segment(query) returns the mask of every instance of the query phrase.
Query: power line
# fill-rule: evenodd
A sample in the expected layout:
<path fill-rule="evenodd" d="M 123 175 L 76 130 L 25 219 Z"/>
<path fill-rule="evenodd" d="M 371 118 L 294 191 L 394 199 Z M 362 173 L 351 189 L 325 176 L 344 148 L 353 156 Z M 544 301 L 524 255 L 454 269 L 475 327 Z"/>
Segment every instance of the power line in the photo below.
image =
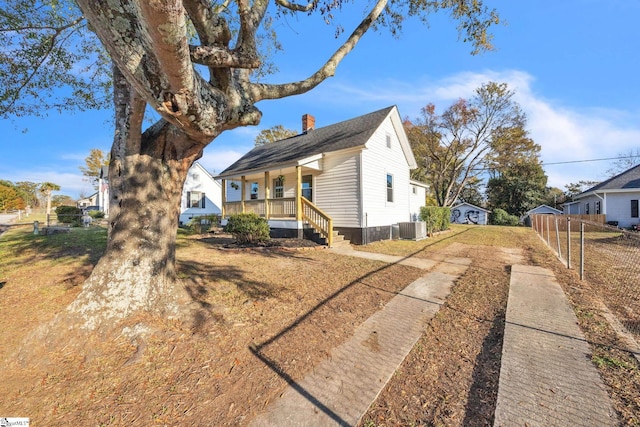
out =
<path fill-rule="evenodd" d="M 632 156 L 626 156 L 606 158 L 595 159 L 583 160 L 565 161 L 559 162 L 552 162 L 548 163 L 544 162 L 542 164 L 543 166 L 554 165 L 566 164 L 591 162 L 602 161 L 617 160 L 635 158 L 640 157 L 635 155 L 630 155 Z"/>

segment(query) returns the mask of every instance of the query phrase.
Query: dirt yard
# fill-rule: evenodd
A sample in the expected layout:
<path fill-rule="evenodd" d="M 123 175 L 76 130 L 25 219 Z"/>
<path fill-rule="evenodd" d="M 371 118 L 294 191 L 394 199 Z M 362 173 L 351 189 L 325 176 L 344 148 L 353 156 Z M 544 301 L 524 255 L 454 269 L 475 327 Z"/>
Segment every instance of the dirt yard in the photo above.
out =
<path fill-rule="evenodd" d="M 348 338 L 356 327 L 424 272 L 414 268 L 342 256 L 318 247 L 295 248 L 295 242 L 282 240 L 280 248 L 236 249 L 225 236 L 194 236 L 179 239 L 179 276 L 203 309 L 190 325 L 140 317 L 124 326 L 152 331 L 143 338 L 132 341 L 124 336 L 89 336 L 83 349 L 34 347 L 23 349 L 24 338 L 38 325 L 48 321 L 74 299 L 101 252 L 99 246 L 69 242 L 53 245 L 40 239 L 10 243 L 15 258 L 0 260 L 1 360 L 6 361 L 0 375 L 4 390 L 0 398 L 0 416 L 30 417 L 33 426 L 99 425 L 244 426 L 282 393 L 288 382 L 299 380 L 322 359 L 329 356 L 331 348 Z M 472 258 L 472 266 L 453 287 L 451 295 L 408 358 L 363 419 L 362 426 L 435 425 L 492 425 L 497 390 L 511 251 L 499 250 L 495 247 L 517 249 L 526 262 L 553 266 L 553 261 L 527 229 L 462 228 L 421 242 L 390 242 L 366 246 L 366 250 L 428 258 L 447 254 Z M 638 423 L 639 389 L 638 366 L 625 354 L 611 353 L 611 340 L 583 293 L 575 291 L 570 297 L 585 313 L 579 317 L 594 331 L 603 376 L 609 376 L 618 411 L 624 424 Z M 17 349 L 29 352 L 30 363 L 22 364 L 16 359 Z M 563 281 L 573 283 L 570 273 L 564 273 Z M 261 359 L 253 354 L 259 348 Z"/>

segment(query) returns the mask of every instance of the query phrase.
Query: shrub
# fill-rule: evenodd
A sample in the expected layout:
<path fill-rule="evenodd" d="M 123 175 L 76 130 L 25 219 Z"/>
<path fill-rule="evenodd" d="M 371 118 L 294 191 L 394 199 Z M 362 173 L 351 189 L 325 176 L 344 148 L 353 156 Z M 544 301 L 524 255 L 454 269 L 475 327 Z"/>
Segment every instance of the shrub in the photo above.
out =
<path fill-rule="evenodd" d="M 508 214 L 504 209 L 496 208 L 490 215 L 490 224 L 496 225 L 515 226 L 519 224 L 519 219 L 517 216 Z"/>
<path fill-rule="evenodd" d="M 243 213 L 239 214 L 231 215 L 228 220 L 225 231 L 232 234 L 238 243 L 238 244 L 245 245 L 245 244 L 252 245 L 268 241 L 270 237 L 269 234 L 270 230 L 267 221 L 256 214 L 252 213 Z"/>
<path fill-rule="evenodd" d="M 93 210 L 92 211 L 88 211 L 89 216 L 94 219 L 100 219 L 105 217 L 105 213 L 103 211 L 99 211 Z"/>
<path fill-rule="evenodd" d="M 449 207 L 422 206 L 420 212 L 420 219 L 426 223 L 427 233 L 430 234 L 434 232 L 447 230 L 449 228 L 451 211 Z"/>
<path fill-rule="evenodd" d="M 190 232 L 195 233 L 203 233 L 208 232 L 211 228 L 219 226 L 220 222 L 220 216 L 216 214 L 210 214 L 208 215 L 204 215 L 193 217 L 185 226 Z"/>
<path fill-rule="evenodd" d="M 72 206 L 58 206 L 55 210 L 56 215 L 59 222 L 66 224 L 70 224 L 71 226 L 78 227 L 82 225 L 82 212 L 79 208 Z"/>

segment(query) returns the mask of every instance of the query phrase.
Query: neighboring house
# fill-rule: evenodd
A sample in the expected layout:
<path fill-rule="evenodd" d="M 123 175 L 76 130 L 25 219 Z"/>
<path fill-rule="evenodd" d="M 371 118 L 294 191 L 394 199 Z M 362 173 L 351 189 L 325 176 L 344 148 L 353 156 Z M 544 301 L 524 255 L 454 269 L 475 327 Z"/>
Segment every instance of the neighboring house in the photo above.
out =
<path fill-rule="evenodd" d="M 451 223 L 460 224 L 469 224 L 486 225 L 488 222 L 488 215 L 491 211 L 468 203 L 461 203 L 451 208 Z"/>
<path fill-rule="evenodd" d="M 545 204 L 536 207 L 528 211 L 520 218 L 520 222 L 528 226 L 531 225 L 531 215 L 541 214 L 552 215 L 559 215 L 563 214 L 563 211 L 556 209 Z"/>
<path fill-rule="evenodd" d="M 179 221 L 182 224 L 189 222 L 194 217 L 212 214 L 221 214 L 222 198 L 221 184 L 214 179 L 212 175 L 197 162 L 190 167 L 183 189 Z M 108 167 L 106 166 L 101 169 L 98 182 L 98 192 L 91 196 L 92 205 L 96 206 L 108 216 L 109 210 L 109 196 Z"/>
<path fill-rule="evenodd" d="M 303 115 L 303 133 L 287 139 L 256 147 L 230 166 L 217 177 L 223 181 L 223 216 L 240 212 L 254 212 L 268 219 L 273 237 L 304 237 L 306 227 L 313 227 L 330 245 L 335 230 L 356 245 L 391 238 L 393 225 L 411 221 L 424 203 L 425 184 L 410 181 L 410 170 L 417 166 L 397 108 L 393 106 L 375 112 L 314 130 L 315 119 L 309 115 Z"/>
<path fill-rule="evenodd" d="M 217 214 L 221 214 L 222 200 L 222 190 L 221 183 L 215 180 L 213 176 L 199 163 L 195 162 L 191 167 L 188 172 L 182 192 L 180 216 L 179 220 L 180 224 L 186 224 L 194 218 L 206 215 Z"/>
<path fill-rule="evenodd" d="M 558 215 L 563 214 L 563 211 L 556 209 L 545 204 L 543 204 L 532 209 L 527 212 L 526 211 L 526 215 L 541 214 L 545 214 Z"/>
<path fill-rule="evenodd" d="M 81 209 L 86 208 L 90 206 L 97 206 L 98 204 L 98 192 L 95 193 L 85 198 L 81 199 L 79 199 L 76 203 L 76 207 Z"/>
<path fill-rule="evenodd" d="M 617 222 L 620 228 L 630 228 L 640 223 L 639 209 L 640 191 L 640 165 L 637 165 L 573 197 L 573 201 L 564 204 L 564 213 L 580 215 L 595 214 L 606 215 L 606 222 Z"/>

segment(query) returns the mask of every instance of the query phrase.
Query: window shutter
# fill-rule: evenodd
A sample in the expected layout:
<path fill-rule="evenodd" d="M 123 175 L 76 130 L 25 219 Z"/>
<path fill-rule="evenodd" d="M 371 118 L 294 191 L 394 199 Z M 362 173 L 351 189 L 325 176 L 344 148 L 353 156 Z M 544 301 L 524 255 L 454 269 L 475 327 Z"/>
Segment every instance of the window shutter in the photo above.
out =
<path fill-rule="evenodd" d="M 191 208 L 191 192 L 188 191 L 187 194 L 186 206 L 187 208 Z"/>
<path fill-rule="evenodd" d="M 204 191 L 202 194 L 201 192 L 201 208 L 205 208 L 205 201 L 206 199 Z"/>

